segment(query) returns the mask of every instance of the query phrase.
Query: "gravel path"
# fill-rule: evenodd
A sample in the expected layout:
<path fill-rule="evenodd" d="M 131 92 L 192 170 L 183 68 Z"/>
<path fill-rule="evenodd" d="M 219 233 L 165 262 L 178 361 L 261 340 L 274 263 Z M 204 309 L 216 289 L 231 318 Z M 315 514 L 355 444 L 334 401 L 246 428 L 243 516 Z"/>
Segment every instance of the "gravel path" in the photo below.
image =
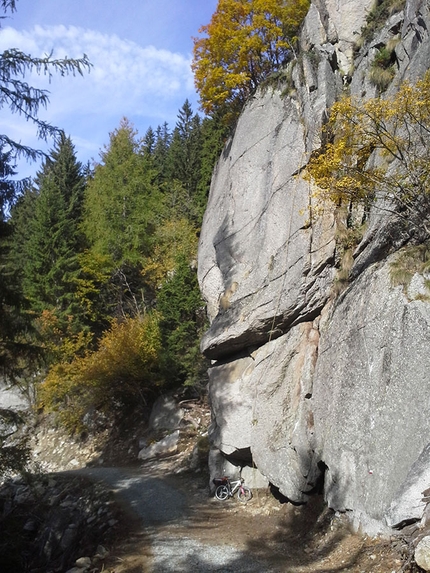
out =
<path fill-rule="evenodd" d="M 117 494 L 120 499 L 140 517 L 145 526 L 153 526 L 159 524 L 166 524 L 170 522 L 176 522 L 181 519 L 185 519 L 187 515 L 186 499 L 184 494 L 175 489 L 158 477 L 144 475 L 142 469 L 126 468 L 84 468 L 78 472 L 92 479 L 102 481 L 111 487 Z"/>
<path fill-rule="evenodd" d="M 193 572 L 204 573 L 208 572 L 239 573 L 260 573 L 274 571 L 265 564 L 231 546 L 225 545 L 210 545 L 201 543 L 192 539 L 169 537 L 161 538 L 157 536 L 154 554 L 153 573 L 189 573 Z"/>
<path fill-rule="evenodd" d="M 217 527 L 223 525 L 212 521 L 213 513 L 196 517 L 195 508 L 190 507 L 190 491 L 181 491 L 169 483 L 160 475 L 146 475 L 143 468 L 106 468 L 86 468 L 77 471 L 81 474 L 109 485 L 127 508 L 132 509 L 142 521 L 146 537 L 151 545 L 152 564 L 149 569 L 141 569 L 147 573 L 210 573 L 214 572 L 225 573 L 271 573 L 279 570 L 252 555 L 242 547 L 238 547 L 233 533 L 228 543 L 223 535 L 223 540 L 217 540 Z M 210 511 L 215 512 L 215 518 L 227 515 L 226 506 L 220 507 L 219 503 L 207 498 L 207 494 L 203 494 L 203 498 Z M 238 503 L 231 499 L 231 504 Z"/>

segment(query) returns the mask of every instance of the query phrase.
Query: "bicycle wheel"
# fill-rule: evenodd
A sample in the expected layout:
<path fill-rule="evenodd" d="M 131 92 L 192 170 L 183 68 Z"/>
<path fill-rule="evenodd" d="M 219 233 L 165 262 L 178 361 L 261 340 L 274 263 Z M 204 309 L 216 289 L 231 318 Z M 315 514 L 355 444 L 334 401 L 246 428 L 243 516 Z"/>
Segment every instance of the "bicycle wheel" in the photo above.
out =
<path fill-rule="evenodd" d="M 229 491 L 227 486 L 225 485 L 221 485 L 216 488 L 215 492 L 215 496 L 218 500 L 223 501 L 227 499 L 229 495 Z"/>
<path fill-rule="evenodd" d="M 248 501 L 252 498 L 252 494 L 250 489 L 245 486 L 243 486 L 239 488 L 238 493 L 238 498 L 241 502 L 245 503 Z"/>

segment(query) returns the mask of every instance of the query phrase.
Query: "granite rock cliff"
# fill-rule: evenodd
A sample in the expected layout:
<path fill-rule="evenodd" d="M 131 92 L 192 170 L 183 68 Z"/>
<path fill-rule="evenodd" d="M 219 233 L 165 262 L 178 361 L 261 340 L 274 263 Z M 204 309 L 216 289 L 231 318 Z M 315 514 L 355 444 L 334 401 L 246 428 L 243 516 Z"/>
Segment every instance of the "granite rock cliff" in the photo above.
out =
<path fill-rule="evenodd" d="M 341 294 L 334 295 L 341 257 L 338 238 L 346 213 L 315 205 L 313 190 L 301 175 L 311 153 L 320 146 L 320 131 L 331 105 L 346 91 L 363 98 L 378 95 L 368 73 L 376 51 L 395 38 L 396 75 L 386 93 L 393 93 L 401 80 L 420 78 L 430 65 L 430 17 L 428 1 L 408 0 L 401 11 L 396 11 L 358 48 L 372 0 L 314 0 L 302 28 L 299 58 L 280 81 L 261 88 L 246 105 L 214 171 L 209 200 L 203 224 L 199 250 L 199 279 L 212 324 L 202 340 L 202 351 L 212 360 L 209 389 L 212 409 L 211 458 L 212 473 L 233 472 L 238 466 L 248 466 L 248 478 L 269 482 L 283 495 L 297 504 L 308 501 L 312 492 L 322 488 L 329 507 L 349 513 L 354 524 L 368 533 L 379 533 L 412 519 L 419 520 L 425 508 L 420 491 L 430 486 L 430 419 L 428 415 L 430 403 L 430 308 L 422 276 L 416 276 L 408 292 L 390 281 L 390 267 L 409 238 L 399 227 L 395 220 L 375 209 L 353 254 L 349 284 Z"/>

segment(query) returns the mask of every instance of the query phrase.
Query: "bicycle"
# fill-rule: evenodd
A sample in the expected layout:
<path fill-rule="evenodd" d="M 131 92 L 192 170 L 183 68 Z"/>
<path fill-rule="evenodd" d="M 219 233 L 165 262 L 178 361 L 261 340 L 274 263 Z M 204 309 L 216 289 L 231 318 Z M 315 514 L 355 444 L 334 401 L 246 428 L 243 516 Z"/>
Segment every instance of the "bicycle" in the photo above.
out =
<path fill-rule="evenodd" d="M 244 503 L 248 502 L 252 497 L 252 492 L 248 487 L 243 485 L 245 479 L 241 478 L 237 480 L 232 481 L 227 477 L 213 479 L 213 483 L 217 486 L 215 492 L 215 496 L 218 500 L 223 501 L 229 497 L 233 497 L 236 492 L 239 500 Z"/>

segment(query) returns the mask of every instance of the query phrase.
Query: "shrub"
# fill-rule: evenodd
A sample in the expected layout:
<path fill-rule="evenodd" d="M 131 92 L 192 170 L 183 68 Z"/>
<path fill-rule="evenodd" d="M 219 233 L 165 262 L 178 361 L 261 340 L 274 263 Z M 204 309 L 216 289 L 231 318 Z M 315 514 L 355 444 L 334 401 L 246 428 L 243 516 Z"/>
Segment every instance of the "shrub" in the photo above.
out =
<path fill-rule="evenodd" d="M 367 14 L 366 23 L 362 30 L 362 37 L 365 42 L 370 41 L 375 35 L 384 25 L 390 16 L 403 10 L 406 0 L 378 0 L 375 4 L 374 8 Z"/>
<path fill-rule="evenodd" d="M 113 321 L 111 327 L 101 338 L 98 349 L 81 358 L 76 358 L 70 363 L 57 364 L 51 369 L 40 389 L 40 402 L 47 410 L 56 411 L 60 422 L 70 430 L 82 430 L 84 414 L 92 408 L 108 413 L 114 413 L 118 407 L 139 403 L 145 404 L 147 395 L 155 391 L 160 382 L 158 370 L 159 355 L 161 348 L 161 340 L 159 326 L 159 316 L 155 313 L 149 313 L 142 317 Z"/>
<path fill-rule="evenodd" d="M 360 204 L 366 209 L 378 200 L 377 206 L 393 214 L 401 221 L 422 241 L 430 236 L 430 73 L 428 72 L 414 87 L 405 81 L 396 94 L 388 98 L 373 98 L 363 101 L 357 98 L 344 98 L 332 107 L 329 121 L 325 128 L 325 144 L 309 161 L 306 177 L 313 179 L 319 189 L 318 193 L 338 205 L 343 203 L 355 205 Z"/>

